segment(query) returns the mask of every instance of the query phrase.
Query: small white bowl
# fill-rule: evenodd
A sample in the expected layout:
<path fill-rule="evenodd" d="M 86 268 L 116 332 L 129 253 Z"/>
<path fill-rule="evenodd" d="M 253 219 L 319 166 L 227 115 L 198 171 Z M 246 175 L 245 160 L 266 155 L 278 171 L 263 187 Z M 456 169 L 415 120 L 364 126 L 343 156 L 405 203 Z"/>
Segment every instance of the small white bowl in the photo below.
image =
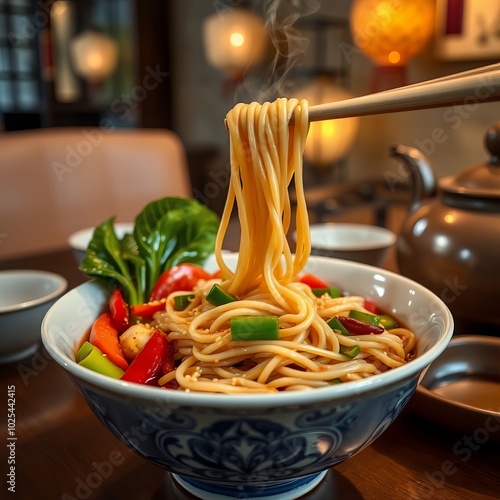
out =
<path fill-rule="evenodd" d="M 39 344 L 42 319 L 47 311 L 55 301 L 67 288 L 67 280 L 58 274 L 45 271 L 33 270 L 7 270 L 0 272 L 0 364 L 15 362 L 35 352 Z"/>
<path fill-rule="evenodd" d="M 68 240 L 69 246 L 72 248 L 79 265 L 85 256 L 88 245 L 92 238 L 95 228 L 96 227 L 88 227 L 71 234 Z M 133 233 L 134 223 L 130 222 L 114 223 L 115 231 L 118 237 L 122 238 L 126 233 Z"/>
<path fill-rule="evenodd" d="M 373 225 L 350 223 L 325 223 L 310 225 L 311 243 L 311 254 L 354 261 L 374 266 L 381 266 L 387 256 L 388 250 L 396 243 L 396 235 L 388 229 Z"/>

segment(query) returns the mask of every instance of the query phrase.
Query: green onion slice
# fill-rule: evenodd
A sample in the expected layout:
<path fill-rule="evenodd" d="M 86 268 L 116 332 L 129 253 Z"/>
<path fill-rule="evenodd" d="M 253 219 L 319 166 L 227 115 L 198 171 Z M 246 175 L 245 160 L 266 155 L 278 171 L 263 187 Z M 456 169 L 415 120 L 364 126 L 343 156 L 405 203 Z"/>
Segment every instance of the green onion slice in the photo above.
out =
<path fill-rule="evenodd" d="M 237 300 L 234 296 L 223 289 L 220 285 L 216 283 L 212 287 L 206 297 L 207 301 L 216 306 L 218 306 L 233 302 Z"/>
<path fill-rule="evenodd" d="M 341 345 L 340 348 L 340 354 L 344 355 L 350 358 L 354 358 L 355 357 L 359 354 L 360 350 L 360 346 L 356 344 L 355 346 L 349 347 Z"/>
<path fill-rule="evenodd" d="M 372 325 L 378 326 L 380 322 L 380 316 L 356 310 L 351 310 L 349 314 L 349 317 Z"/>
<path fill-rule="evenodd" d="M 337 317 L 335 317 L 330 320 L 327 323 L 333 330 L 337 330 L 341 332 L 341 334 L 346 336 L 350 336 L 350 333 L 340 321 Z"/>
<path fill-rule="evenodd" d="M 118 379 L 124 374 L 124 370 L 117 366 L 106 357 L 101 350 L 89 342 L 87 340 L 80 348 L 77 353 L 76 358 L 78 364 L 96 372 Z"/>
<path fill-rule="evenodd" d="M 248 315 L 243 316 L 235 316 L 231 318 L 230 323 L 232 340 L 241 340 L 245 341 L 262 340 L 279 340 L 278 316 L 269 315 L 258 315 L 254 316 Z"/>
<path fill-rule="evenodd" d="M 324 294 L 328 294 L 330 297 L 335 298 L 340 297 L 341 295 L 340 289 L 336 287 L 330 287 L 328 288 L 315 288 L 311 289 L 311 290 L 314 295 L 318 297 L 322 297 Z"/>
<path fill-rule="evenodd" d="M 397 322 L 392 316 L 388 315 L 381 315 L 380 318 L 380 324 L 387 330 L 388 330 L 399 327 Z"/>
<path fill-rule="evenodd" d="M 174 296 L 174 309 L 178 311 L 184 310 L 190 303 L 192 299 L 193 299 L 195 295 L 193 294 L 184 294 L 180 295 Z"/>

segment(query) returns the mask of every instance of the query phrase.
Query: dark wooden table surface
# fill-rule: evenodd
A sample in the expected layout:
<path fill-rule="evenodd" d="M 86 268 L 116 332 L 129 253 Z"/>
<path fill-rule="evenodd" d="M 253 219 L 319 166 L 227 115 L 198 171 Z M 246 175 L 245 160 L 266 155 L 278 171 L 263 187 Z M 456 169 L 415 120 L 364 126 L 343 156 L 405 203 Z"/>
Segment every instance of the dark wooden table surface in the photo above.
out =
<path fill-rule="evenodd" d="M 112 435 L 95 417 L 65 372 L 40 348 L 33 356 L 16 363 L 0 366 L 1 390 L 1 477 L 0 498 L 39 499 L 194 499 L 175 484 L 168 473 L 134 454 Z M 472 435 L 451 433 L 418 416 L 413 410 L 410 403 L 400 417 L 375 443 L 345 462 L 334 467 L 318 487 L 302 498 L 319 500 L 336 499 L 477 499 L 500 499 L 500 450 L 491 440 L 477 439 Z M 86 277 L 78 270 L 74 256 L 68 248 L 50 253 L 0 263 L 0 269 L 29 268 L 51 270 L 67 277 L 70 289 L 85 281 Z M 15 494 L 10 494 L 8 481 L 7 416 L 8 387 L 15 388 L 16 441 L 15 446 Z"/>

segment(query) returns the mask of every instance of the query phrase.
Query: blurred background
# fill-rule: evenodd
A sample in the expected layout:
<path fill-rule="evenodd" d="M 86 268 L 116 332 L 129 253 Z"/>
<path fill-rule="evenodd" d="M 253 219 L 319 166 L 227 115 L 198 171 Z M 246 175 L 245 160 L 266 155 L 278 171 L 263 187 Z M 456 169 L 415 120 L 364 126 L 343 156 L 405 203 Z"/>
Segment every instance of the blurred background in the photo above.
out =
<path fill-rule="evenodd" d="M 500 53 L 500 2 L 493 0 L 339 0 L 325 1 L 219 0 L 149 1 L 129 0 L 0 0 L 0 127 L 3 135 L 22 130 L 59 127 L 81 127 L 90 132 L 140 128 L 165 128 L 177 133 L 185 146 L 194 196 L 220 212 L 225 198 L 230 143 L 223 122 L 226 113 L 239 101 L 270 100 L 280 96 L 307 97 L 311 103 L 338 100 L 426 80 L 496 62 Z M 408 181 L 400 166 L 387 156 L 389 148 L 395 142 L 419 148 L 429 157 L 438 177 L 457 173 L 465 167 L 486 160 L 482 137 L 486 129 L 498 120 L 500 103 L 480 103 L 487 90 L 487 81 L 483 90 L 459 106 L 374 116 L 344 121 L 335 129 L 335 122 L 324 122 L 309 134 L 305 181 L 307 189 L 324 189 L 328 186 L 380 182 L 393 193 Z"/>

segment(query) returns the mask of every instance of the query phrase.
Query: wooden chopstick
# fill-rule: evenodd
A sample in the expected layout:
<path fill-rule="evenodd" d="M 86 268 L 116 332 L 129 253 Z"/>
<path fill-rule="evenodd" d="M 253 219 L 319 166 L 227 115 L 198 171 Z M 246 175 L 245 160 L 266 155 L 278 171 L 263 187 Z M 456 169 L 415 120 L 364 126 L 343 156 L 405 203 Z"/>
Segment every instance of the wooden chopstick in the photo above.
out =
<path fill-rule="evenodd" d="M 385 91 L 335 102 L 317 105 L 309 107 L 309 120 L 314 121 L 406 111 L 441 107 L 460 104 L 500 101 L 500 63 L 447 76 Z"/>
<path fill-rule="evenodd" d="M 309 121 L 315 121 L 390 113 L 442 107 L 454 105 L 491 102 L 500 101 L 500 62 L 490 65 L 450 75 L 372 94 L 324 104 L 314 105 L 309 108 Z M 292 115 L 289 123 L 294 123 Z M 227 123 L 225 119 L 224 123 L 227 129 Z"/>

